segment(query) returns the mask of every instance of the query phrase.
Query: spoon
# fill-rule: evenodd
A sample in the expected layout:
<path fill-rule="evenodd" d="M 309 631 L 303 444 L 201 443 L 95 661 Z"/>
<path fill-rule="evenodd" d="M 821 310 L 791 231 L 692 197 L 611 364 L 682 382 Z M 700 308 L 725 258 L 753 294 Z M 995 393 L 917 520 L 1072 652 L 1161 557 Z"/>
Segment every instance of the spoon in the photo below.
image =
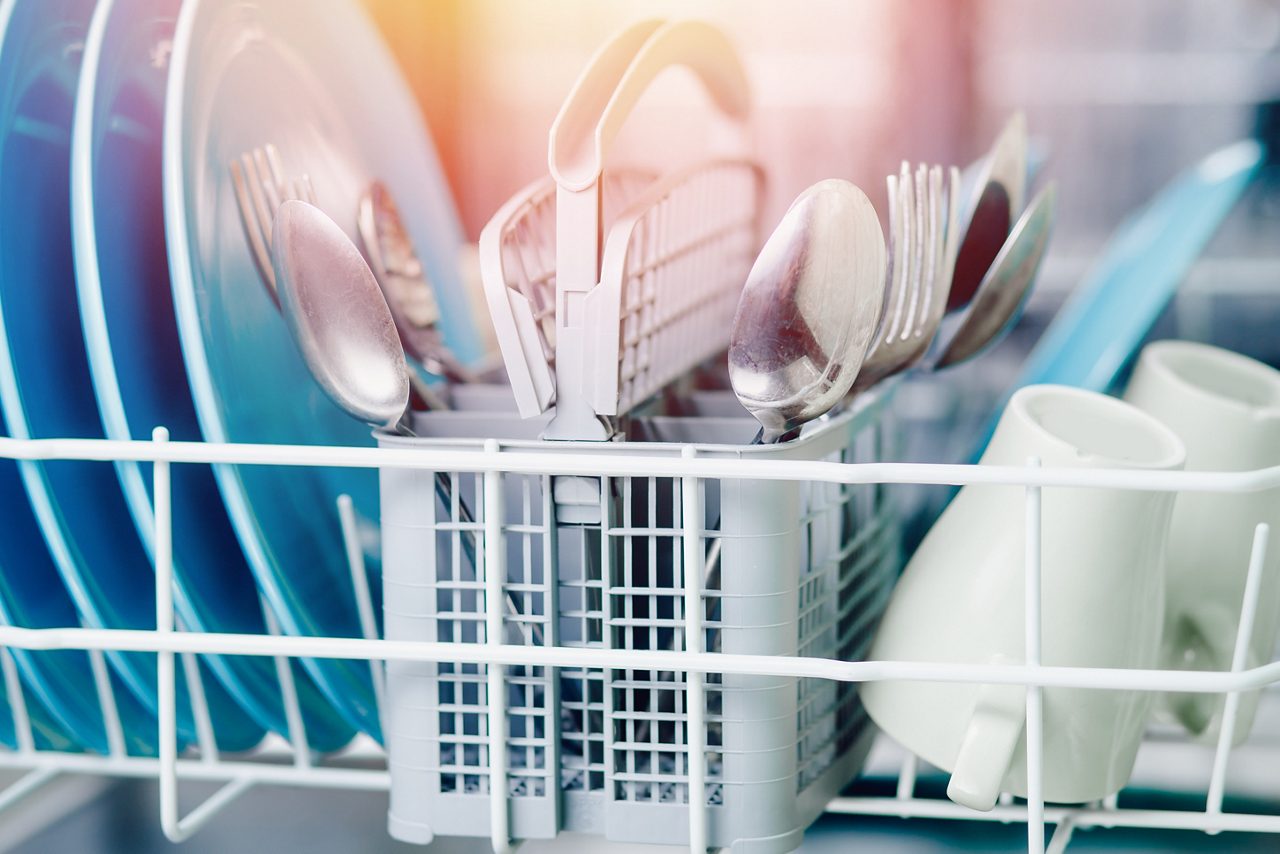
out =
<path fill-rule="evenodd" d="M 981 282 L 958 328 L 947 343 L 935 365 L 935 369 L 945 368 L 969 359 L 993 344 L 1011 328 L 1024 306 L 1046 251 L 1054 219 L 1056 199 L 1056 185 L 1050 182 L 1031 202 L 1021 216 Z"/>
<path fill-rule="evenodd" d="M 972 193 L 961 218 L 960 241 L 947 303 L 948 311 L 958 310 L 970 302 L 995 258 L 1009 235 L 1011 226 L 1023 211 L 1027 173 L 1027 136 L 1025 116 L 1019 111 L 1008 120 L 989 153 L 982 161 L 974 181 Z"/>
<path fill-rule="evenodd" d="M 728 364 L 731 386 L 742 405 L 762 426 L 757 443 L 773 443 L 834 407 L 850 388 L 862 364 L 879 319 L 884 297 L 885 243 L 878 216 L 864 192 L 848 181 L 828 178 L 806 189 L 792 204 L 759 253 L 740 296 L 731 331 Z"/>
<path fill-rule="evenodd" d="M 281 203 L 275 215 L 272 238 L 273 266 L 284 316 L 311 372 L 326 394 L 350 415 L 371 425 L 409 436 L 414 435 L 409 422 L 409 372 L 402 344 L 392 314 L 367 261 L 341 228 L 319 208 L 297 199 Z"/>
<path fill-rule="evenodd" d="M 272 239 L 273 267 L 284 316 L 311 373 L 330 398 L 347 413 L 369 425 L 413 438 L 409 400 L 409 372 L 404 351 L 389 306 L 366 260 L 344 231 L 319 208 L 299 200 L 283 202 L 275 214 Z M 452 485 L 446 472 L 435 472 L 435 494 L 446 509 L 453 507 Z M 541 626 L 516 622 L 527 643 L 541 643 Z M 474 525 L 474 517 L 465 500 L 458 499 L 458 518 L 463 527 Z M 477 567 L 474 542 L 465 534 L 460 541 L 471 567 Z M 522 614 L 509 592 L 506 596 L 507 613 L 518 617 Z"/>

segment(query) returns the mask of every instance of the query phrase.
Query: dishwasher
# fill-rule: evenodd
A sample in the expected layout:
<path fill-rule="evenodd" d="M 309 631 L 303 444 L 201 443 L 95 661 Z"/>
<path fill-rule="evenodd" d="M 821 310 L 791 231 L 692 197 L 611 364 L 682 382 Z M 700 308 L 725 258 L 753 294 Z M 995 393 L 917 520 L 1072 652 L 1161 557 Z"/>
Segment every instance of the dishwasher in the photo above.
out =
<path fill-rule="evenodd" d="M 1280 573 L 1270 522 L 1280 516 L 1280 340 L 1274 335 L 1275 106 L 1253 92 L 1201 137 L 1189 132 L 1145 158 L 1151 125 L 1135 130 L 1121 202 L 1087 160 L 1125 120 L 1076 138 L 1067 129 L 1087 96 L 1166 109 L 1170 97 L 1115 73 L 1115 92 L 1098 97 L 1088 63 L 1045 33 L 1065 19 L 998 0 L 928 7 L 976 35 L 913 27 L 890 5 L 808 10 L 788 33 L 770 5 L 627 3 L 607 13 L 572 2 L 509 13 L 499 4 L 319 1 L 304 14 L 284 0 L 0 0 L 0 688 L 0 850 L 620 851 L 1273 850 L 1280 826 L 1272 753 L 1280 742 L 1275 655 Z M 768 41 L 817 39 L 824 23 L 898 34 L 875 58 L 923 94 L 878 129 L 892 167 L 857 165 L 852 183 L 821 140 L 804 152 L 766 132 L 781 110 L 819 90 L 814 116 L 862 96 L 823 92 L 814 77 L 853 55 L 829 40 L 788 78 Z M 419 120 L 428 55 L 406 33 L 438 23 L 433 49 L 512 51 L 449 108 L 507 160 L 486 169 Z M 966 86 L 984 111 L 982 131 L 911 143 L 905 121 L 924 122 Z M 1241 7 L 1215 37 L 1270 58 L 1266 13 Z M 925 86 L 924 50 L 967 70 L 941 95 Z M 457 208 L 447 179 L 475 169 L 488 200 Z M 1132 54 L 1135 68 L 1196 68 L 1219 57 Z M 510 80 L 503 71 L 559 61 L 571 70 Z M 1083 78 L 1035 73 L 1037 51 Z M 1156 30 L 1154 6 L 1127 20 L 1130 34 Z M 488 86 L 511 91 L 506 112 L 485 101 Z"/>

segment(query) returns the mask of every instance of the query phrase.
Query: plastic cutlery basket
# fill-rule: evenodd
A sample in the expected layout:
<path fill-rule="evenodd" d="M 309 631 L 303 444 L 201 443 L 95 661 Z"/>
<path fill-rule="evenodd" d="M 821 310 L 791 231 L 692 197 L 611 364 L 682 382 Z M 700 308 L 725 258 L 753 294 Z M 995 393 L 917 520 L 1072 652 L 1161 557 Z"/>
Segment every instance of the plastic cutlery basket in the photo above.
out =
<path fill-rule="evenodd" d="M 633 172 L 604 172 L 605 154 L 635 104 L 655 77 L 673 65 L 692 71 L 734 129 L 735 149 L 747 149 L 748 87 L 740 60 L 723 33 L 698 21 L 638 22 L 607 44 L 593 58 L 570 93 L 550 131 L 550 176 L 523 189 L 495 214 L 480 237 L 481 274 L 489 310 L 520 414 L 530 418 L 552 410 L 542 436 L 561 440 L 610 439 L 619 417 L 726 347 L 737 299 L 758 248 L 763 174 L 755 164 L 740 157 L 714 157 L 656 180 Z"/>
<path fill-rule="evenodd" d="M 417 420 L 418 439 L 380 435 L 382 446 L 450 449 L 459 455 L 448 508 L 437 497 L 431 471 L 384 468 L 381 477 L 386 636 L 404 640 L 486 642 L 485 509 L 501 508 L 503 643 L 619 650 L 684 650 L 681 479 L 657 477 L 603 478 L 595 522 L 564 522 L 558 513 L 556 459 L 562 455 L 678 457 L 692 447 L 700 457 L 859 461 L 882 460 L 891 429 L 873 395 L 858 411 L 827 419 L 794 443 L 750 447 L 756 423 L 745 417 L 637 417 L 631 428 L 646 441 L 555 443 L 536 440 L 543 423 L 491 412 L 424 414 Z M 687 845 L 689 831 L 688 714 L 685 675 L 623 666 L 595 668 L 503 667 L 501 700 L 506 732 L 497 772 L 489 738 L 494 684 L 483 665 L 389 662 L 386 730 L 391 778 L 391 831 L 398 838 L 425 843 L 435 835 L 489 836 L 495 805 L 512 839 L 549 838 L 563 829 L 593 833 L 617 841 Z M 863 656 L 899 565 L 898 524 L 882 491 L 873 486 L 728 479 L 701 481 L 705 546 L 721 540 L 720 572 L 708 572 L 702 601 L 706 651 L 809 655 L 851 660 Z M 807 825 L 857 772 L 873 734 L 853 684 L 811 679 L 711 675 L 705 678 L 705 791 L 693 797 L 705 810 L 709 845 L 749 845 L 752 851 L 791 851 Z M 500 496 L 486 495 L 484 475 L 466 472 L 465 455 L 484 446 L 474 435 L 497 436 L 503 451 L 547 454 L 546 473 L 501 475 Z M 493 774 L 506 771 L 495 804 Z M 458 510 L 462 504 L 476 511 L 471 522 Z"/>

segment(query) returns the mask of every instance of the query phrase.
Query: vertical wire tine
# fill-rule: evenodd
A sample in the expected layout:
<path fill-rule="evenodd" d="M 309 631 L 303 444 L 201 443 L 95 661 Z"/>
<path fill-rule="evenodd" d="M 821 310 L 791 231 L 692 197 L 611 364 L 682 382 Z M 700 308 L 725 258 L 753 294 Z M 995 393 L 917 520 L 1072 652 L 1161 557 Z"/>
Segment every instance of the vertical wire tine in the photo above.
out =
<path fill-rule="evenodd" d="M 4 686 L 9 699 L 9 707 L 14 727 L 18 753 L 32 753 L 35 749 L 34 734 L 24 691 L 22 687 L 12 649 L 4 648 L 0 653 L 0 667 L 3 671 Z"/>
<path fill-rule="evenodd" d="M 1269 525 L 1260 522 L 1255 528 L 1231 667 L 1233 673 L 1242 671 L 1247 667 L 1249 652 L 1258 605 L 1269 540 Z M 1225 699 L 1206 803 L 1206 816 L 1221 815 L 1225 784 L 1225 778 L 1237 725 L 1237 716 L 1241 697 L 1239 691 L 1228 692 Z"/>
<path fill-rule="evenodd" d="M 914 753 L 907 752 L 899 768 L 899 775 L 895 797 L 899 800 L 909 800 L 913 797 L 918 773 L 918 759 Z"/>
<path fill-rule="evenodd" d="M 307 739 L 306 724 L 302 719 L 302 703 L 298 701 L 298 689 L 293 677 L 293 668 L 288 656 L 271 656 L 271 661 L 275 666 L 275 679 L 280 685 L 280 700 L 284 705 L 284 734 L 293 750 L 293 766 L 299 768 L 311 768 L 311 750 Z M 259 606 L 262 610 L 262 619 L 270 636 L 280 635 L 280 623 L 266 598 L 259 594 Z"/>
<path fill-rule="evenodd" d="M 162 829 L 167 838 L 176 842 L 182 839 L 182 831 L 178 815 L 176 762 L 177 756 L 177 728 L 175 655 L 170 649 L 157 652 L 159 794 Z M 155 610 L 157 634 L 162 638 L 172 634 L 174 627 L 172 541 L 172 517 L 169 462 L 158 459 L 153 465 L 153 494 L 155 525 Z M 153 443 L 159 445 L 168 441 L 168 430 L 156 426 L 152 438 Z"/>
<path fill-rule="evenodd" d="M 187 686 L 189 699 L 195 725 L 201 761 L 206 763 L 217 762 L 218 750 L 206 694 L 196 656 L 191 653 L 184 652 L 180 655 L 184 680 Z"/>
<path fill-rule="evenodd" d="M 109 755 L 115 758 L 123 757 L 127 754 L 120 714 L 110 676 L 110 672 L 104 652 L 99 649 L 89 650 L 90 665 L 96 694 L 102 714 Z"/>
<path fill-rule="evenodd" d="M 1024 593 L 1025 623 L 1025 657 L 1027 666 L 1038 669 L 1041 665 L 1042 643 L 1041 561 L 1042 555 L 1042 492 L 1039 486 L 1027 486 L 1025 496 L 1025 570 Z M 1029 854 L 1043 854 L 1045 845 L 1044 833 L 1045 827 L 1043 788 L 1043 688 L 1031 684 L 1026 691 L 1026 723 L 1027 827 Z M 1033 470 L 1040 468 L 1040 459 L 1033 457 L 1028 460 L 1028 467 Z"/>
<path fill-rule="evenodd" d="M 295 680 L 290 659 L 286 656 L 273 656 L 276 675 L 280 687 L 288 737 L 294 756 L 293 766 L 302 769 L 310 768 L 313 764 Z M 279 636 L 282 632 L 277 618 L 264 597 L 260 597 L 260 603 L 268 635 Z"/>
<path fill-rule="evenodd" d="M 1064 854 L 1073 836 L 1076 825 L 1072 816 L 1068 815 L 1058 824 L 1046 850 L 1046 854 Z"/>
<path fill-rule="evenodd" d="M 363 637 L 367 639 L 378 639 L 378 631 L 363 553 L 359 543 L 354 506 L 350 495 L 342 494 L 336 499 L 342 535 L 357 608 L 358 617 Z M 386 724 L 386 686 L 385 663 L 371 658 L 368 663 L 373 684 L 379 719 L 385 732 Z"/>

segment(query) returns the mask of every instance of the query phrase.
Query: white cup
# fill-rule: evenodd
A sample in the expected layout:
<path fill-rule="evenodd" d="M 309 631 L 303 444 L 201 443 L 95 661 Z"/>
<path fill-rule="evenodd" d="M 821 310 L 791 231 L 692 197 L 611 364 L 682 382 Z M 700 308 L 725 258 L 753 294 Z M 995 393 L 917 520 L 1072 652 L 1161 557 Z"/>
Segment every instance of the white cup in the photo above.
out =
<path fill-rule="evenodd" d="M 1280 465 L 1280 372 L 1250 358 L 1212 346 L 1190 342 L 1162 341 L 1144 347 L 1124 397 L 1165 423 L 1181 438 L 1187 449 L 1187 470 L 1235 471 Z M 1194 670 L 1230 670 L 1255 526 L 1262 522 L 1280 528 L 1280 490 L 1242 494 L 1182 493 L 1175 498 L 1167 557 L 1167 596 L 1163 667 Z M 1252 667 L 1272 661 L 1280 620 L 1280 548 L 1272 547 L 1264 564 L 1259 602 L 1245 665 Z M 1160 704 L 1193 734 L 1216 740 L 1221 724 L 1225 696 L 1208 694 L 1170 694 Z M 1260 692 L 1241 695 L 1235 730 L 1236 744 L 1248 737 Z"/>
<path fill-rule="evenodd" d="M 1158 663 L 1164 606 L 1163 549 L 1173 500 L 1172 493 L 1055 487 L 1041 490 L 1041 659 L 1044 664 L 1104 668 L 1152 668 Z M 899 580 L 872 647 L 872 659 L 976 664 L 1025 662 L 1026 489 L 1012 486 L 968 485 L 957 495 L 921 544 Z M 884 732 L 927 761 L 952 773 L 947 796 L 974 809 L 991 809 L 1002 790 L 1026 796 L 1025 690 L 1023 686 L 884 681 L 864 683 L 861 695 L 867 711 Z M 982 464 L 1023 466 L 1034 456 L 1047 468 L 1179 469 L 1185 460 L 1182 443 L 1166 426 L 1125 402 L 1088 391 L 1057 386 L 1029 386 L 1014 393 L 981 460 Z M 1043 794 L 1050 801 L 1075 802 L 1100 799 L 1120 789 L 1128 779 L 1154 697 L 1150 692 L 1045 688 Z"/>

